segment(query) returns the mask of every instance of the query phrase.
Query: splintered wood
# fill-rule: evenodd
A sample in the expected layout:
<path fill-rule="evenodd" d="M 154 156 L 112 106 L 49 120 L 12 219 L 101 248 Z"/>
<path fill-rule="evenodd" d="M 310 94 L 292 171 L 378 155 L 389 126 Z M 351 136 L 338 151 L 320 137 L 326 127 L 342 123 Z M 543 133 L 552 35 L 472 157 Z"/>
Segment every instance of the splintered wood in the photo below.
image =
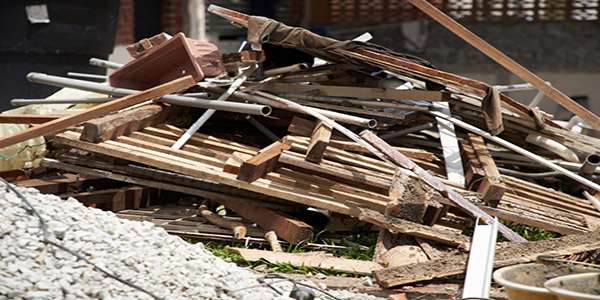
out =
<path fill-rule="evenodd" d="M 205 111 L 177 105 L 151 104 L 120 112 L 116 110 L 194 85 L 188 77 L 104 104 L 72 116 L 28 118 L 22 122 L 43 124 L 0 139 L 0 148 L 34 137 L 54 133 L 54 144 L 65 154 L 43 159 L 42 166 L 128 184 L 114 190 L 77 192 L 81 201 L 93 205 L 106 205 L 124 218 L 150 221 L 172 233 L 188 237 L 253 240 L 270 245 L 273 251 L 235 248 L 229 250 L 249 260 L 262 260 L 373 276 L 384 288 L 464 273 L 471 239 L 466 233 L 475 223 L 503 219 L 497 229 L 509 242 L 497 245 L 495 267 L 532 261 L 541 255 L 562 256 L 600 249 L 600 213 L 588 200 L 579 197 L 583 192 L 597 200 L 592 176 L 576 175 L 581 164 L 565 164 L 560 156 L 538 144 L 529 144 L 526 137 L 532 134 L 542 135 L 574 152 L 573 161 L 600 152 L 600 139 L 563 129 L 547 115 L 503 95 L 488 84 L 435 69 L 428 61 L 367 43 L 347 43 L 323 37 L 264 18 L 256 18 L 212 5 L 209 10 L 243 27 L 249 27 L 249 37 L 269 35 L 269 43 L 302 50 L 329 63 L 321 65 L 294 65 L 255 73 L 232 94 L 230 102 L 258 103 L 275 108 L 270 116 L 247 117 L 235 112 L 216 112 L 179 150 L 171 147 L 186 131 L 186 120 L 194 120 Z M 372 261 L 348 260 L 322 253 L 284 253 L 280 243 L 314 246 L 311 241 L 325 231 L 337 237 L 353 232 L 379 234 Z M 267 60 L 262 50 L 223 56 L 230 75 L 239 73 L 239 68 Z M 42 181 L 25 181 L 20 184 L 67 196 L 66 188 L 80 183 L 76 176 Z M 564 235 L 550 240 L 529 242 L 511 229 L 513 224 L 527 225 Z M 163 190 L 195 197 L 191 204 L 151 204 Z M 598 119 L 547 87 L 542 88 L 563 106 L 595 123 Z M 453 29 L 461 29 L 420 0 L 409 0 Z M 194 91 L 225 94 L 227 84 L 195 85 Z M 460 35 L 492 54 L 496 52 L 468 33 Z M 538 86 L 538 81 L 516 64 L 509 67 Z M 215 213 L 213 206 L 226 208 L 226 216 Z M 556 176 L 567 176 L 574 181 L 567 182 Z M 275 33 L 260 31 L 271 27 Z M 83 122 L 83 127 L 69 127 Z M 500 55 L 501 62 L 511 63 Z"/>

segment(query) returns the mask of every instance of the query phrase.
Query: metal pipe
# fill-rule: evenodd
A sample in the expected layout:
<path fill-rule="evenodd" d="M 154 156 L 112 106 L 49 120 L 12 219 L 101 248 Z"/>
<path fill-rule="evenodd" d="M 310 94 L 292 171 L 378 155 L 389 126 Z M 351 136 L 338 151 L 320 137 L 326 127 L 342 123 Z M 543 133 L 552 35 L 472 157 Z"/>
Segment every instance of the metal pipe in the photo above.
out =
<path fill-rule="evenodd" d="M 528 90 L 532 90 L 536 88 L 534 86 L 529 83 L 523 83 L 521 84 L 497 85 L 492 86 L 499 92 L 518 91 Z"/>
<path fill-rule="evenodd" d="M 258 95 L 254 94 L 249 94 L 237 91 L 232 94 L 233 96 L 241 100 L 260 103 L 266 105 L 277 108 L 284 109 L 305 114 L 309 114 L 305 110 L 299 109 L 295 106 L 287 105 L 289 100 L 266 93 L 258 91 L 253 91 L 253 93 L 258 93 Z M 345 114 L 317 108 L 310 108 L 314 111 L 336 121 L 368 128 L 373 128 L 377 126 L 377 121 L 373 119 L 368 119 Z M 222 93 L 226 92 L 221 88 L 209 87 L 205 89 L 215 93 Z M 286 101 L 278 101 L 281 99 Z"/>
<path fill-rule="evenodd" d="M 528 106 L 531 107 L 537 107 L 545 95 L 543 92 L 539 91 L 537 93 L 529 104 Z"/>
<path fill-rule="evenodd" d="M 532 84 L 528 83 L 522 83 L 520 84 L 497 85 L 492 86 L 499 92 L 520 91 L 528 90 L 532 90 L 536 89 Z M 545 81 L 546 84 L 551 85 L 549 81 Z"/>
<path fill-rule="evenodd" d="M 255 118 L 250 115 L 246 115 L 246 120 L 262 133 L 274 142 L 279 140 L 281 139 L 270 130 L 261 123 L 256 120 Z"/>
<path fill-rule="evenodd" d="M 498 144 L 525 156 L 530 159 L 553 170 L 560 172 L 564 175 L 588 187 L 597 191 L 600 191 L 600 185 L 574 173 L 537 155 L 509 142 L 480 129 L 470 124 L 436 111 L 429 111 L 432 115 L 446 119 L 458 126 L 475 133 Z"/>
<path fill-rule="evenodd" d="M 215 109 L 207 109 L 202 115 L 177 141 L 171 146 L 172 149 L 179 150 L 200 128 L 216 111 Z M 226 92 L 220 95 L 216 101 L 226 101 L 235 90 L 245 81 L 250 72 L 254 71 L 255 68 L 251 68 L 235 79 Z"/>
<path fill-rule="evenodd" d="M 600 211 L 600 200 L 590 193 L 589 192 L 584 190 L 582 193 L 587 200 L 592 204 L 597 211 Z"/>
<path fill-rule="evenodd" d="M 96 79 L 105 81 L 108 77 L 105 75 L 92 74 L 73 72 L 69 72 L 68 71 L 67 76 L 83 78 Z"/>
<path fill-rule="evenodd" d="M 528 173 L 514 170 L 497 167 L 499 173 L 512 176 L 514 177 L 538 179 L 543 178 L 554 176 L 562 175 L 562 173 L 557 171 L 553 171 L 536 173 Z"/>
<path fill-rule="evenodd" d="M 89 63 L 91 65 L 97 66 L 109 69 L 117 69 L 123 66 L 123 64 L 121 64 L 114 62 L 109 61 L 97 58 L 90 58 Z"/>
<path fill-rule="evenodd" d="M 412 133 L 419 132 L 434 127 L 434 122 L 431 122 L 401 130 L 400 130 L 393 132 L 380 135 L 379 137 L 384 140 L 393 138 L 405 135 Z"/>
<path fill-rule="evenodd" d="M 272 69 L 264 71 L 264 75 L 265 77 L 269 77 L 281 74 L 298 71 L 308 69 L 309 65 L 305 63 L 299 63 L 297 64 L 291 65 L 289 66 Z"/>
<path fill-rule="evenodd" d="M 184 96 L 189 97 L 206 98 L 212 98 L 213 96 L 213 94 L 212 93 L 202 92 L 197 92 L 195 93 L 186 93 L 181 95 Z"/>
<path fill-rule="evenodd" d="M 596 169 L 599 164 L 600 166 L 600 155 L 596 154 L 591 154 L 586 157 L 586 158 L 580 169 L 580 174 L 587 175 L 592 175 Z"/>
<path fill-rule="evenodd" d="M 344 103 L 349 103 L 355 105 L 371 107 L 382 108 L 391 108 L 405 110 L 426 112 L 430 110 L 430 106 L 411 105 L 392 102 L 377 101 L 359 100 L 338 97 L 322 96 L 318 96 L 302 94 L 284 93 L 278 93 L 276 94 L 282 97 L 308 101 L 339 104 Z"/>
<path fill-rule="evenodd" d="M 33 104 L 76 104 L 81 103 L 86 104 L 103 103 L 117 99 L 112 97 L 106 98 L 93 98 L 71 99 L 13 99 L 10 101 L 11 105 L 16 106 L 23 106 Z"/>
<path fill-rule="evenodd" d="M 564 159 L 571 162 L 579 162 L 578 156 L 571 150 L 558 142 L 535 133 L 531 133 L 526 137 L 525 141 L 527 142 L 548 150 L 558 155 Z"/>
<path fill-rule="evenodd" d="M 156 100 L 169 104 L 208 109 L 213 109 L 239 113 L 265 116 L 271 114 L 271 107 L 264 105 L 219 101 L 188 97 L 177 95 L 167 95 Z M 120 96 L 120 97 L 139 92 L 138 90 L 110 87 L 105 84 L 73 79 L 32 72 L 27 75 L 27 79 L 31 82 L 40 83 L 56 86 L 74 88 L 99 93 Z"/>

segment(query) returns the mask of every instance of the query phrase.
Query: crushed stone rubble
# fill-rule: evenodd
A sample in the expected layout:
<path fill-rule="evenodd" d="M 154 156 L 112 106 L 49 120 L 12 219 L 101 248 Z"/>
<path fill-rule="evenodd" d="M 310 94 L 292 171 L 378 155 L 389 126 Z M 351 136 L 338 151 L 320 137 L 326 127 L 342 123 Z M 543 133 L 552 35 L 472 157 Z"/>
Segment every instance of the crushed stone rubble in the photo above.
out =
<path fill-rule="evenodd" d="M 142 222 L 120 219 L 114 213 L 84 206 L 74 198 L 64 200 L 56 196 L 43 194 L 32 188 L 18 188 L 46 221 L 50 238 L 83 255 L 97 265 L 165 299 L 289 299 L 266 287 L 258 287 L 230 292 L 234 290 L 257 285 L 259 275 L 218 258 L 204 248 L 202 243 L 190 244 L 149 222 Z M 2 184 L 0 188 L 0 299 L 154 299 L 149 295 L 110 278 L 89 264 L 62 250 L 44 243 L 39 219 L 27 210 L 22 200 Z M 380 299 L 369 295 L 355 294 L 348 291 L 327 291 L 341 299 Z M 282 283 L 282 292 L 287 287 Z"/>

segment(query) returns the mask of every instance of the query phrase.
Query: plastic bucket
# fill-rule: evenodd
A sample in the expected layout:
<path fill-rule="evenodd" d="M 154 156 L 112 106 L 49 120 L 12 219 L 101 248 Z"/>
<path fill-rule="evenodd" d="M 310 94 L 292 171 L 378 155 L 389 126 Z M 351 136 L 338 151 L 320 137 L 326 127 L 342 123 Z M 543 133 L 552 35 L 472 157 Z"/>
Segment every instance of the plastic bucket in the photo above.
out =
<path fill-rule="evenodd" d="M 504 286 L 506 292 L 509 300 L 558 300 L 558 297 L 551 293 L 541 284 L 535 284 L 536 281 L 540 281 L 538 277 L 545 276 L 540 264 L 530 263 L 532 264 L 523 264 L 506 267 L 496 270 L 493 274 L 494 281 Z"/>
<path fill-rule="evenodd" d="M 544 285 L 551 293 L 557 296 L 559 300 L 600 300 L 600 273 L 596 272 L 597 273 L 590 273 L 576 274 L 561 276 L 548 280 Z"/>

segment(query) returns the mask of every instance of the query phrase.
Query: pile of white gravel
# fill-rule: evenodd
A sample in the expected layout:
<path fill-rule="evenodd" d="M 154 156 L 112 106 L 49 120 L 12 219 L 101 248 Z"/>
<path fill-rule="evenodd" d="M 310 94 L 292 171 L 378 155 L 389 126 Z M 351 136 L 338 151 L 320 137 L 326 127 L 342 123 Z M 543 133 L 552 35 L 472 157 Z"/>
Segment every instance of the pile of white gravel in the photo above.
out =
<path fill-rule="evenodd" d="M 18 188 L 46 221 L 50 238 L 81 254 L 99 266 L 165 299 L 286 299 L 267 287 L 260 287 L 234 292 L 230 290 L 256 285 L 259 276 L 213 255 L 200 244 L 189 244 L 178 237 L 167 234 L 162 228 L 155 227 L 152 223 L 121 219 L 112 213 L 84 206 L 75 199 L 62 200 L 58 196 L 41 194 L 34 188 Z M 27 210 L 22 200 L 14 193 L 6 189 L 4 184 L 0 182 L 0 299 L 154 299 L 149 295 L 110 278 L 89 264 L 62 250 L 44 243 L 39 219 Z M 337 291 L 332 293 L 343 299 L 373 299 L 366 295 L 353 295 Z"/>

